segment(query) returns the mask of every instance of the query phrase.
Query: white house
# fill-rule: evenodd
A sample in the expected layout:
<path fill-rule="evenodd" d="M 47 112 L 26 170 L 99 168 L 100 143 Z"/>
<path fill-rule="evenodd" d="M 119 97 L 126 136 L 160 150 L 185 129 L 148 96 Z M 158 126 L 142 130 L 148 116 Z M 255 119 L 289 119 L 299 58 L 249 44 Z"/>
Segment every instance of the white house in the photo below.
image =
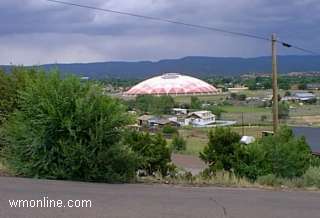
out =
<path fill-rule="evenodd" d="M 188 111 L 187 109 L 181 108 L 173 108 L 172 110 L 175 115 L 187 115 Z"/>
<path fill-rule="evenodd" d="M 212 124 L 216 122 L 216 116 L 209 111 L 195 111 L 197 112 L 192 112 L 188 114 L 187 120 L 188 120 L 190 125 L 199 126 L 204 126 Z"/>

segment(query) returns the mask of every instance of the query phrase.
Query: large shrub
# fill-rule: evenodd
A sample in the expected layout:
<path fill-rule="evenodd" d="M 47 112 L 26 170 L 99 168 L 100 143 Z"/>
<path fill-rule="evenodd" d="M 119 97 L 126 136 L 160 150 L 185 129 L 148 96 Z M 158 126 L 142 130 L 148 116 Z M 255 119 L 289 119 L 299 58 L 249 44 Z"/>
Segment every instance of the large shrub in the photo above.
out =
<path fill-rule="evenodd" d="M 303 138 L 295 138 L 290 128 L 284 127 L 274 136 L 265 137 L 254 143 L 244 147 L 237 152 L 236 156 L 237 163 L 234 164 L 236 173 L 241 176 L 245 176 L 255 180 L 257 177 L 265 175 L 272 174 L 278 177 L 289 178 L 299 177 L 303 175 L 310 165 L 311 156 L 309 147 Z"/>
<path fill-rule="evenodd" d="M 123 127 L 128 124 L 130 120 L 121 104 L 117 101 L 103 95 L 101 90 L 98 86 L 87 83 L 81 83 L 76 77 L 69 77 L 62 80 L 57 73 L 49 74 L 39 73 L 35 79 L 27 80 L 25 90 L 21 92 L 19 100 L 19 110 L 13 113 L 6 124 L 3 136 L 6 143 L 3 153 L 9 167 L 17 173 L 33 177 L 113 182 L 114 181 L 126 181 L 133 178 L 136 166 L 135 155 L 120 143 L 123 133 Z"/>
<path fill-rule="evenodd" d="M 174 134 L 178 134 L 178 129 L 175 127 L 171 125 L 165 125 L 162 129 L 162 133 L 165 134 L 173 135 Z"/>
<path fill-rule="evenodd" d="M 210 130 L 209 135 L 209 140 L 208 144 L 200 154 L 200 158 L 206 163 L 210 165 L 210 170 L 213 171 L 223 169 L 229 171 L 233 167 L 234 159 L 234 155 L 239 146 L 240 136 L 238 133 L 232 132 L 230 128 L 216 128 L 215 131 Z"/>
<path fill-rule="evenodd" d="M 176 151 L 185 151 L 186 149 L 186 141 L 183 137 L 178 134 L 176 134 L 173 138 L 173 139 L 171 143 L 171 147 Z"/>
<path fill-rule="evenodd" d="M 166 175 L 168 171 L 169 164 L 171 161 L 171 154 L 170 150 L 167 145 L 165 138 L 160 134 L 155 135 L 151 135 L 148 133 L 134 131 L 128 133 L 126 139 L 126 143 L 139 157 L 139 169 L 146 170 L 149 175 L 151 175 L 157 172 L 161 172 L 163 176 Z"/>

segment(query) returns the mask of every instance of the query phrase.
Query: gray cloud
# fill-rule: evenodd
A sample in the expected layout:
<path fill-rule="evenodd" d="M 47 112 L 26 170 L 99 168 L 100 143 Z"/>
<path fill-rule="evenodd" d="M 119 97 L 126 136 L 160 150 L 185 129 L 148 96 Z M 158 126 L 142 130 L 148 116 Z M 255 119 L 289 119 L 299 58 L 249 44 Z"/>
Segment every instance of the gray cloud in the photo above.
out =
<path fill-rule="evenodd" d="M 85 9 L 55 4 L 44 0 L 1 0 L 0 5 L 0 47 L 1 51 L 0 58 L 0 64 L 7 64 L 11 62 L 17 64 L 34 64 L 56 62 L 81 62 L 115 60 L 129 60 L 173 58 L 191 55 L 232 56 L 250 56 L 269 55 L 270 47 L 266 42 L 243 38 L 238 38 L 224 34 L 194 29 L 168 24 Z M 172 19 L 238 31 L 254 33 L 268 37 L 272 32 L 276 32 L 280 38 L 307 48 L 315 49 L 319 45 L 320 23 L 320 5 L 317 0 L 235 0 L 231 1 L 219 0 L 181 0 L 177 1 L 167 0 L 73 0 L 65 0 L 72 2 L 123 11 Z M 285 49 L 279 49 L 284 54 L 301 52 Z"/>

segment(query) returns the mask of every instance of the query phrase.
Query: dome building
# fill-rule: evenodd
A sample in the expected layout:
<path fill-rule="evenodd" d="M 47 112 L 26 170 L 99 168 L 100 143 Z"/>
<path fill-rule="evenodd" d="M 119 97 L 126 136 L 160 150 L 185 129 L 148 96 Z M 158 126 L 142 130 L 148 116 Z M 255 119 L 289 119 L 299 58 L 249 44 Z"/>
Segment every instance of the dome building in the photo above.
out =
<path fill-rule="evenodd" d="M 143 95 L 147 94 L 148 95 L 200 95 L 215 94 L 219 91 L 213 86 L 199 79 L 190 76 L 174 73 L 168 73 L 148 79 L 134 86 L 124 94 L 129 95 Z"/>

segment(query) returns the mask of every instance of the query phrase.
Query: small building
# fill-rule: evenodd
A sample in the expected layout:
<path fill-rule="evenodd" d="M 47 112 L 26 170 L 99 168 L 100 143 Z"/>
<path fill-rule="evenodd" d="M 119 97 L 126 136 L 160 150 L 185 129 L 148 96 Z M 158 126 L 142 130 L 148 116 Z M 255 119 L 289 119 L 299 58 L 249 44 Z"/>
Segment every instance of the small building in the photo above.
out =
<path fill-rule="evenodd" d="M 178 127 L 180 126 L 179 122 L 177 121 L 177 117 L 161 116 L 159 117 L 155 117 L 151 118 L 148 122 L 149 122 L 149 126 L 152 127 L 158 127 L 156 126 L 162 127 L 166 125 L 168 125 Z"/>
<path fill-rule="evenodd" d="M 308 102 L 316 100 L 316 98 L 315 94 L 307 92 L 298 92 L 300 93 L 295 93 L 294 96 L 296 99 L 297 100 L 303 102 Z"/>
<path fill-rule="evenodd" d="M 147 115 L 143 115 L 138 118 L 138 125 L 142 127 L 148 127 L 146 128 L 153 127 L 161 127 L 165 125 L 170 125 L 178 127 L 181 124 L 177 121 L 177 117 L 173 116 L 161 116 Z"/>
<path fill-rule="evenodd" d="M 197 112 L 192 112 L 188 114 L 187 120 L 188 120 L 190 125 L 199 126 L 204 126 L 212 124 L 216 122 L 216 116 L 209 111 L 195 111 Z"/>
<path fill-rule="evenodd" d="M 245 91 L 246 91 L 250 88 L 241 86 L 240 87 L 228 88 L 228 91 L 231 93 L 237 93 Z"/>
<path fill-rule="evenodd" d="M 306 86 L 308 90 L 320 90 L 320 83 L 309 83 L 311 84 L 307 84 Z"/>
<path fill-rule="evenodd" d="M 302 137 L 301 136 L 305 137 L 306 141 L 310 147 L 312 154 L 317 155 L 315 156 L 320 156 L 320 128 L 306 127 L 294 127 L 293 130 L 294 135 L 298 137 Z"/>
<path fill-rule="evenodd" d="M 143 115 L 139 117 L 138 118 L 138 125 L 144 127 L 148 127 L 149 125 L 149 120 L 150 120 L 155 116 L 151 115 Z"/>
<path fill-rule="evenodd" d="M 173 108 L 172 110 L 173 114 L 178 115 L 187 115 L 188 114 L 188 110 L 183 108 Z"/>

